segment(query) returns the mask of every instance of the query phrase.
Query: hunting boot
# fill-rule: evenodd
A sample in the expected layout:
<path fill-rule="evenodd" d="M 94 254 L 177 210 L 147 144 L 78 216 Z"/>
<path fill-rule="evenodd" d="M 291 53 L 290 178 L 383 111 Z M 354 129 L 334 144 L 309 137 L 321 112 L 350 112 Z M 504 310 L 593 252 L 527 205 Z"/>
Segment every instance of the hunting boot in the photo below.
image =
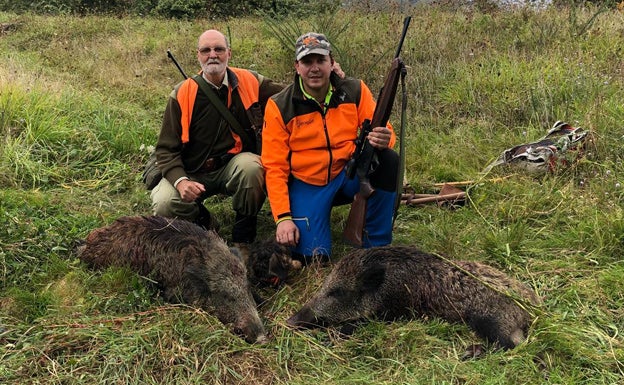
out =
<path fill-rule="evenodd" d="M 198 207 L 199 209 L 199 213 L 196 219 L 195 219 L 194 223 L 203 228 L 207 230 L 212 230 L 218 233 L 219 225 L 217 221 L 214 217 L 208 210 L 201 202 L 197 202 Z"/>
<path fill-rule="evenodd" d="M 248 260 L 250 253 L 249 245 L 255 240 L 257 227 L 257 216 L 249 216 L 241 214 L 237 212 L 232 231 L 232 238 L 233 246 L 239 249 L 241 255 L 246 262 Z"/>

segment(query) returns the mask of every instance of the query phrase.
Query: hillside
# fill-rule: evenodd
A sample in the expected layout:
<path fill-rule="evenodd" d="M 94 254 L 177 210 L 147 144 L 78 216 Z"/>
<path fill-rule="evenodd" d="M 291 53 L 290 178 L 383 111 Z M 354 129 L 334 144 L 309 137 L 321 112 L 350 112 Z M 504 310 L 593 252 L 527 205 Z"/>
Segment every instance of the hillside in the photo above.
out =
<path fill-rule="evenodd" d="M 198 70 L 195 41 L 203 30 L 214 27 L 229 35 L 233 51 L 231 65 L 252 69 L 283 83 L 293 79 L 293 50 L 282 43 L 284 36 L 294 42 L 299 33 L 312 30 L 326 33 L 334 45 L 337 59 L 349 75 L 363 78 L 375 94 L 379 92 L 406 15 L 390 9 L 374 15 L 343 11 L 337 15 L 274 23 L 254 17 L 223 21 L 179 21 L 145 18 L 88 17 L 0 14 L 0 223 L 0 335 L 0 383 L 13 384 L 422 384 L 616 384 L 624 381 L 624 264 L 622 260 L 624 233 L 624 12 L 594 8 L 494 9 L 427 7 L 410 8 L 412 20 L 402 57 L 407 66 L 406 178 L 413 193 L 437 193 L 439 182 L 458 182 L 467 194 L 465 205 L 401 205 L 395 225 L 394 244 L 411 245 L 455 259 L 482 261 L 527 284 L 543 301 L 525 343 L 510 351 L 489 350 L 480 360 L 461 360 L 467 346 L 480 342 L 467 326 L 437 319 L 386 321 L 374 320 L 358 328 L 350 338 L 341 338 L 336 329 L 294 332 L 284 323 L 318 287 L 332 267 L 313 266 L 293 275 L 285 287 L 265 293 L 269 300 L 259 311 L 273 337 L 267 346 L 248 345 L 203 310 L 163 302 L 146 279 L 121 268 L 93 272 L 75 258 L 74 246 L 93 229 L 110 223 L 122 215 L 150 215 L 150 197 L 140 182 L 140 173 L 158 133 L 168 93 L 182 77 L 165 53 L 169 48 L 188 74 Z M 535 174 L 502 166 L 483 172 L 505 149 L 542 138 L 558 119 L 590 132 L 582 158 L 551 173 Z M 351 249 L 340 240 L 348 208 L 340 206 L 332 213 L 335 261 Z M 206 202 L 220 219 L 226 242 L 233 217 L 228 198 L 215 197 Z M 272 237 L 275 228 L 267 203 L 259 221 L 260 237 Z M 398 128 L 400 103 L 396 103 L 391 121 Z"/>

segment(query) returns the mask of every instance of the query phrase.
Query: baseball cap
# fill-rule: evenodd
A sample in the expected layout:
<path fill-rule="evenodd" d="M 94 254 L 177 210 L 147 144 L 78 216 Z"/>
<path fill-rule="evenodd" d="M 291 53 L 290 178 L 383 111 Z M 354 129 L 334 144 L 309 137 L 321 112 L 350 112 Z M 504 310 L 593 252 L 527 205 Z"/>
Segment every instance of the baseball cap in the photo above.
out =
<path fill-rule="evenodd" d="M 296 56 L 296 60 L 299 60 L 304 57 L 310 54 L 314 54 L 329 55 L 331 52 L 331 46 L 325 35 L 319 33 L 309 32 L 299 37 L 296 42 L 295 47 Z"/>

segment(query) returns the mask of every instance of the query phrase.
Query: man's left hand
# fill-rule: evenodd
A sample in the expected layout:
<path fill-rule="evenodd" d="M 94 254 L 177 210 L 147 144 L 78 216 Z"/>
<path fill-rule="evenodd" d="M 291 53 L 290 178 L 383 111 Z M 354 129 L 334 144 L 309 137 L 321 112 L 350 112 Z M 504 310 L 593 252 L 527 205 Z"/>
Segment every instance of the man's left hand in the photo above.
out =
<path fill-rule="evenodd" d="M 345 76 L 346 76 L 339 63 L 334 61 L 333 68 L 333 72 L 334 72 L 341 78 L 345 78 Z"/>
<path fill-rule="evenodd" d="M 368 135 L 367 138 L 370 144 L 375 148 L 380 149 L 384 149 L 388 148 L 392 135 L 391 130 L 386 127 L 374 127 Z"/>

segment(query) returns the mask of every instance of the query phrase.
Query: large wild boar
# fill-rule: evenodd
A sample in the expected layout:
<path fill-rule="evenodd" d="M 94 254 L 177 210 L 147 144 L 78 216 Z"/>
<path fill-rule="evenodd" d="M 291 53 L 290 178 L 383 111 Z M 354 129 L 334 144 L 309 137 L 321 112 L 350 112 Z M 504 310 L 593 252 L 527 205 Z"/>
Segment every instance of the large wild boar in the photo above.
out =
<path fill-rule="evenodd" d="M 460 261 L 447 261 L 436 255 L 425 253 L 413 247 L 401 246 L 389 246 L 354 251 L 341 259 L 332 270 L 317 293 L 294 315 L 286 321 L 290 327 L 307 327 L 341 325 L 371 318 L 394 319 L 401 317 L 436 316 L 452 322 L 465 322 L 482 338 L 505 349 L 513 348 L 524 340 L 532 318 L 526 307 L 520 304 L 538 304 L 538 299 L 529 288 L 494 268 L 478 262 Z M 513 297 L 521 300 L 516 302 Z"/>
<path fill-rule="evenodd" d="M 224 324 L 232 324 L 235 333 L 241 335 L 250 343 L 266 341 L 265 331 L 254 302 L 247 277 L 247 271 L 241 260 L 233 254 L 224 241 L 214 231 L 207 231 L 187 221 L 154 216 L 150 217 L 134 216 L 120 218 L 108 226 L 93 230 L 87 237 L 85 243 L 78 248 L 78 257 L 92 267 L 103 268 L 111 266 L 128 267 L 134 271 L 157 282 L 165 300 L 190 304 L 200 307 L 213 314 Z"/>

